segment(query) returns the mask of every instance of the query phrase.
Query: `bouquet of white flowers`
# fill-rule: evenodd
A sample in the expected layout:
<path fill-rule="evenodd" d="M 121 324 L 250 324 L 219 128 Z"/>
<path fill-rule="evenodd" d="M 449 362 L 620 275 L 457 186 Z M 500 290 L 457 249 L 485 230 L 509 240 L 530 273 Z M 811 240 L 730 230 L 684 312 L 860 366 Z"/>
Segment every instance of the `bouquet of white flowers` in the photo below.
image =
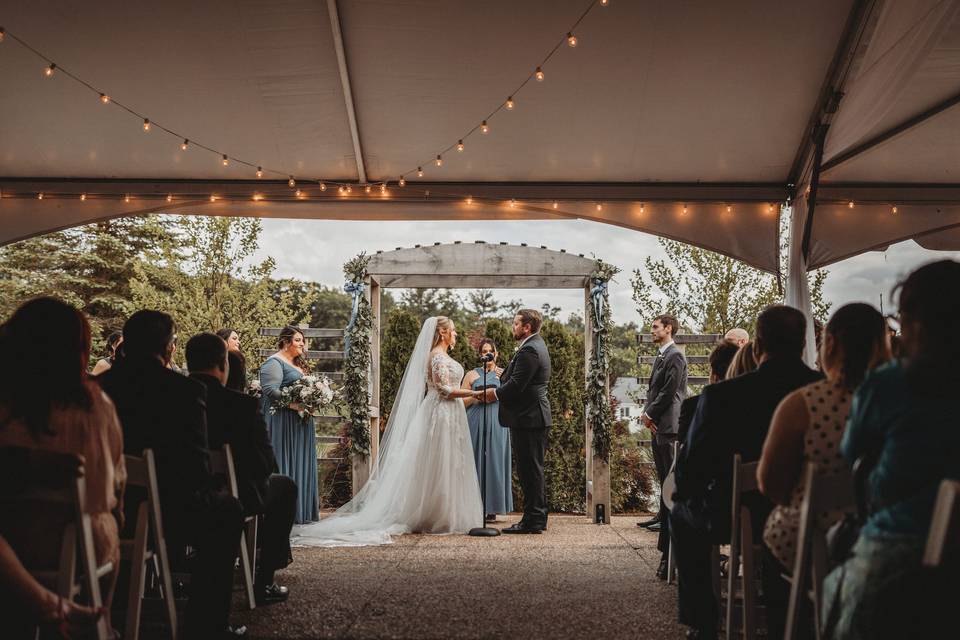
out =
<path fill-rule="evenodd" d="M 332 387 L 330 380 L 324 375 L 305 375 L 291 384 L 280 389 L 281 397 L 271 404 L 270 411 L 272 415 L 280 408 L 289 408 L 291 404 L 299 405 L 298 415 L 302 418 L 308 415 L 319 415 L 323 409 L 332 405 L 337 397 L 337 393 Z"/>

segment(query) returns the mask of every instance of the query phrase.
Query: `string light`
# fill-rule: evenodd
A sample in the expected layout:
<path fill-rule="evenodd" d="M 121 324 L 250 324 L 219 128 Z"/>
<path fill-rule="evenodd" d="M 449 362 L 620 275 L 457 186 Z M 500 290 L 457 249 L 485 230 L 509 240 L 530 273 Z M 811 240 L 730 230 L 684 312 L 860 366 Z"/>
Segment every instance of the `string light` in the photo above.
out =
<path fill-rule="evenodd" d="M 166 197 L 166 201 L 169 203 L 170 202 L 172 202 L 173 198 L 172 194 L 168 194 Z"/>
<path fill-rule="evenodd" d="M 299 189 L 298 188 L 295 192 L 295 197 L 299 198 L 302 197 L 303 194 L 301 190 Z"/>
<path fill-rule="evenodd" d="M 848 208 L 853 209 L 855 205 L 854 202 L 855 201 L 850 200 L 848 203 Z"/>
<path fill-rule="evenodd" d="M 288 185 L 290 188 L 294 188 L 296 186 L 296 182 L 293 176 L 291 175 L 288 180 Z"/>
<path fill-rule="evenodd" d="M 143 129 L 146 133 L 150 130 L 151 126 L 150 120 L 147 118 L 145 118 L 143 124 Z"/>
<path fill-rule="evenodd" d="M 402 176 L 401 176 L 398 181 L 399 186 L 401 187 L 405 187 L 406 183 L 405 178 Z"/>
<path fill-rule="evenodd" d="M 367 194 L 371 193 L 372 189 L 372 188 L 369 184 L 365 186 L 365 191 Z"/>
<path fill-rule="evenodd" d="M 728 214 L 732 212 L 732 207 L 731 205 L 727 205 L 726 207 L 726 211 Z"/>
<path fill-rule="evenodd" d="M 511 198 L 509 205 L 511 208 L 515 208 L 517 203 L 515 199 Z"/>
<path fill-rule="evenodd" d="M 603 207 L 601 202 L 596 204 L 596 209 L 597 211 L 601 211 Z"/>
<path fill-rule="evenodd" d="M 262 195 L 258 194 L 259 193 L 254 193 L 252 197 L 253 201 L 258 201 L 262 200 Z"/>
<path fill-rule="evenodd" d="M 768 207 L 768 213 L 773 213 L 774 211 L 774 206 L 773 204 L 769 204 Z"/>
<path fill-rule="evenodd" d="M 571 32 L 567 32 L 567 44 L 572 48 L 576 47 L 578 43 L 577 37 Z"/>
<path fill-rule="evenodd" d="M 514 108 L 514 104 L 513 97 L 511 96 L 506 100 L 505 105 L 506 109 L 511 110 Z"/>
<path fill-rule="evenodd" d="M 684 203 L 682 211 L 682 215 L 686 215 L 688 212 L 688 206 L 685 204 Z"/>
<path fill-rule="evenodd" d="M 40 200 L 41 200 L 45 197 L 44 196 L 43 192 L 39 192 L 37 195 L 37 199 Z"/>
<path fill-rule="evenodd" d="M 322 181 L 319 185 L 320 191 L 322 192 L 326 191 L 327 187 L 325 183 L 323 182 Z"/>
<path fill-rule="evenodd" d="M 609 5 L 609 0 L 600 0 L 600 5 L 605 7 Z"/>
<path fill-rule="evenodd" d="M 380 190 L 381 194 L 386 194 L 387 191 L 387 187 L 386 183 L 382 183 L 380 186 Z"/>
<path fill-rule="evenodd" d="M 472 196 L 468 196 L 466 199 L 466 204 L 468 205 L 472 205 L 473 201 L 473 200 Z"/>
<path fill-rule="evenodd" d="M 87 195 L 84 193 L 83 192 L 80 196 L 80 200 L 83 201 L 84 201 L 87 199 Z"/>
<path fill-rule="evenodd" d="M 442 167 L 442 158 L 440 154 L 439 153 L 436 157 L 436 166 L 440 167 L 441 165 Z"/>
<path fill-rule="evenodd" d="M 129 203 L 131 199 L 129 195 L 130 194 L 128 194 L 124 196 L 124 201 L 125 203 Z"/>
<path fill-rule="evenodd" d="M 640 212 L 642 215 L 645 211 L 645 205 L 646 204 L 642 203 L 640 205 Z"/>
<path fill-rule="evenodd" d="M 419 167 L 418 165 L 417 172 L 418 177 L 423 177 L 424 173 L 422 167 Z"/>
<path fill-rule="evenodd" d="M 216 200 L 216 196 L 213 194 L 211 194 L 209 198 L 210 202 L 215 202 Z"/>
<path fill-rule="evenodd" d="M 347 194 L 353 193 L 352 192 L 352 188 L 349 184 L 348 186 L 347 184 L 346 189 Z"/>
<path fill-rule="evenodd" d="M 261 166 L 258 166 L 257 169 L 256 174 L 257 178 L 262 178 L 263 174 L 263 171 Z"/>
<path fill-rule="evenodd" d="M 228 157 L 226 154 L 223 154 L 222 157 L 222 162 L 223 166 L 228 166 L 229 162 Z"/>
<path fill-rule="evenodd" d="M 53 76 L 57 67 L 55 63 L 52 63 L 44 69 L 44 75 L 49 78 Z"/>
<path fill-rule="evenodd" d="M 465 147 L 462 139 L 458 141 L 457 147 L 457 151 L 459 152 L 463 152 Z"/>
<path fill-rule="evenodd" d="M 893 214 L 897 214 L 898 213 L 898 209 L 896 205 L 893 205 L 891 211 Z"/>
<path fill-rule="evenodd" d="M 100 94 L 100 99 L 101 103 L 105 104 L 109 104 L 110 100 L 109 96 L 103 93 Z"/>
<path fill-rule="evenodd" d="M 487 134 L 489 131 L 489 127 L 486 120 L 483 120 L 481 124 L 480 130 L 482 134 Z"/>
<path fill-rule="evenodd" d="M 345 187 L 342 185 L 341 184 L 338 188 L 338 192 L 340 195 L 344 195 L 346 191 Z"/>
<path fill-rule="evenodd" d="M 189 141 L 188 139 L 184 139 L 180 146 L 181 151 L 186 151 L 189 145 Z"/>
<path fill-rule="evenodd" d="M 553 210 L 554 209 L 558 209 L 558 205 L 559 206 L 557 201 L 554 201 L 552 205 Z"/>
<path fill-rule="evenodd" d="M 545 75 L 540 66 L 539 65 L 536 69 L 535 73 L 535 77 L 538 82 L 542 82 L 544 80 L 545 76 Z"/>

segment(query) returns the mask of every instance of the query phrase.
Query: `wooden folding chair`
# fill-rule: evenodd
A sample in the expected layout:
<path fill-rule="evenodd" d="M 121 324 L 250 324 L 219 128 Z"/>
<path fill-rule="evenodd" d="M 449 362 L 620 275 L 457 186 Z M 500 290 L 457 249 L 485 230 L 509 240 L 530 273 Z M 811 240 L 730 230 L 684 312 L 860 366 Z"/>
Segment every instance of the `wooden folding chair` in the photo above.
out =
<path fill-rule="evenodd" d="M 945 478 L 940 485 L 933 513 L 931 525 L 923 558 L 923 564 L 928 567 L 940 567 L 948 563 L 956 563 L 960 558 L 960 482 Z"/>
<path fill-rule="evenodd" d="M 176 640 L 178 633 L 177 615 L 173 590 L 169 558 L 160 506 L 155 459 L 152 449 L 145 449 L 143 458 L 126 455 L 127 487 L 139 487 L 145 490 L 146 498 L 138 506 L 134 539 L 121 539 L 121 557 L 130 563 L 131 569 L 129 585 L 126 625 L 124 637 L 128 640 L 138 640 L 147 565 L 153 565 L 156 569 L 160 583 L 161 596 L 164 601 L 171 639 Z"/>
<path fill-rule="evenodd" d="M 25 567 L 37 581 L 55 592 L 64 599 L 72 601 L 84 591 L 88 605 L 98 609 L 103 603 L 98 580 L 116 570 L 112 563 L 97 565 L 90 514 L 86 512 L 86 487 L 82 457 L 71 454 L 64 454 L 10 447 L 3 450 L 2 460 L 9 460 L 8 456 L 29 462 L 22 471 L 29 476 L 16 494 L 8 493 L 0 497 L 0 510 L 7 515 L 18 512 L 49 514 L 55 517 L 62 514 L 64 522 L 60 536 L 58 568 L 31 566 L 29 562 L 24 562 Z M 109 636 L 108 620 L 104 616 L 96 623 L 95 632 L 97 639 L 106 640 Z M 77 555 L 81 563 L 77 567 Z"/>
<path fill-rule="evenodd" d="M 241 573 L 249 609 L 254 610 L 256 606 L 253 582 L 254 578 L 256 555 L 257 515 L 245 516 L 245 525 L 241 535 L 239 552 Z M 227 479 L 232 497 L 239 499 L 238 484 L 232 450 L 230 444 L 224 444 L 223 449 L 218 451 L 210 450 L 210 461 L 212 473 L 224 475 Z"/>
<path fill-rule="evenodd" d="M 756 585 L 756 548 L 754 541 L 752 522 L 749 509 L 742 504 L 742 494 L 759 490 L 756 475 L 758 462 L 742 463 L 740 454 L 735 454 L 733 462 L 731 539 L 729 560 L 726 617 L 726 639 L 731 640 L 734 636 L 734 629 L 739 567 L 742 561 L 741 595 L 742 599 L 742 632 L 745 640 L 754 640 L 756 636 L 756 612 L 758 595 Z"/>
<path fill-rule="evenodd" d="M 823 581 L 830 568 L 827 555 L 826 532 L 819 527 L 817 517 L 819 513 L 844 509 L 855 510 L 855 501 L 853 473 L 847 471 L 826 474 L 818 473 L 816 464 L 808 462 L 804 474 L 805 493 L 800 509 L 796 553 L 791 578 L 791 585 L 785 629 L 785 638 L 791 640 L 796 637 L 803 596 L 809 595 L 813 603 L 814 619 L 817 639 L 823 626 L 822 595 Z"/>

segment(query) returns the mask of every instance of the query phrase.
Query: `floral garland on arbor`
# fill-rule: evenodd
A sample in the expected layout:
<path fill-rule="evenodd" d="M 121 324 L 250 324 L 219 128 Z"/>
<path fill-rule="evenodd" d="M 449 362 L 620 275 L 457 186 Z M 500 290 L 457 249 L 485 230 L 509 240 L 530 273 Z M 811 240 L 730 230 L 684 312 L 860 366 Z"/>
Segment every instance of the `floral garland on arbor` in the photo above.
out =
<path fill-rule="evenodd" d="M 594 347 L 591 354 L 587 379 L 587 412 L 593 432 L 593 453 L 605 461 L 609 461 L 612 438 L 613 419 L 608 395 L 609 357 L 608 335 L 611 324 L 609 305 L 608 283 L 621 269 L 597 259 L 596 269 L 591 277 L 592 285 L 589 298 L 589 308 L 594 336 Z"/>
<path fill-rule="evenodd" d="M 372 314 L 370 302 L 365 295 L 367 268 L 370 258 L 364 252 L 345 263 L 343 270 L 346 278 L 345 291 L 353 295 L 353 303 L 350 321 L 344 332 L 345 354 L 343 396 L 349 415 L 349 429 L 350 449 L 353 454 L 364 456 L 370 455 L 370 416 L 369 371 L 371 359 L 370 344 L 370 334 L 373 324 Z"/>

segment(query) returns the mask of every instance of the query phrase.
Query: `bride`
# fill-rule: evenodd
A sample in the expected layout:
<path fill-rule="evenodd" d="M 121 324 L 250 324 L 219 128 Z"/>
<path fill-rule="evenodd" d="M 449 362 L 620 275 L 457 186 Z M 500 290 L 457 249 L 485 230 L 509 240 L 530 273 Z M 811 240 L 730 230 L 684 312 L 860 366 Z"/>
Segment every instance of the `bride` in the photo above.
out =
<path fill-rule="evenodd" d="M 414 532 L 440 534 L 465 533 L 474 526 L 482 526 L 483 511 L 468 424 L 462 398 L 477 395 L 473 391 L 459 388 L 464 372 L 462 366 L 446 354 L 456 344 L 457 335 L 454 323 L 446 316 L 430 318 L 424 323 L 402 379 L 388 422 L 376 467 L 365 485 L 350 502 L 325 519 L 295 529 L 293 544 L 310 546 L 358 546 L 391 543 L 391 536 Z"/>

